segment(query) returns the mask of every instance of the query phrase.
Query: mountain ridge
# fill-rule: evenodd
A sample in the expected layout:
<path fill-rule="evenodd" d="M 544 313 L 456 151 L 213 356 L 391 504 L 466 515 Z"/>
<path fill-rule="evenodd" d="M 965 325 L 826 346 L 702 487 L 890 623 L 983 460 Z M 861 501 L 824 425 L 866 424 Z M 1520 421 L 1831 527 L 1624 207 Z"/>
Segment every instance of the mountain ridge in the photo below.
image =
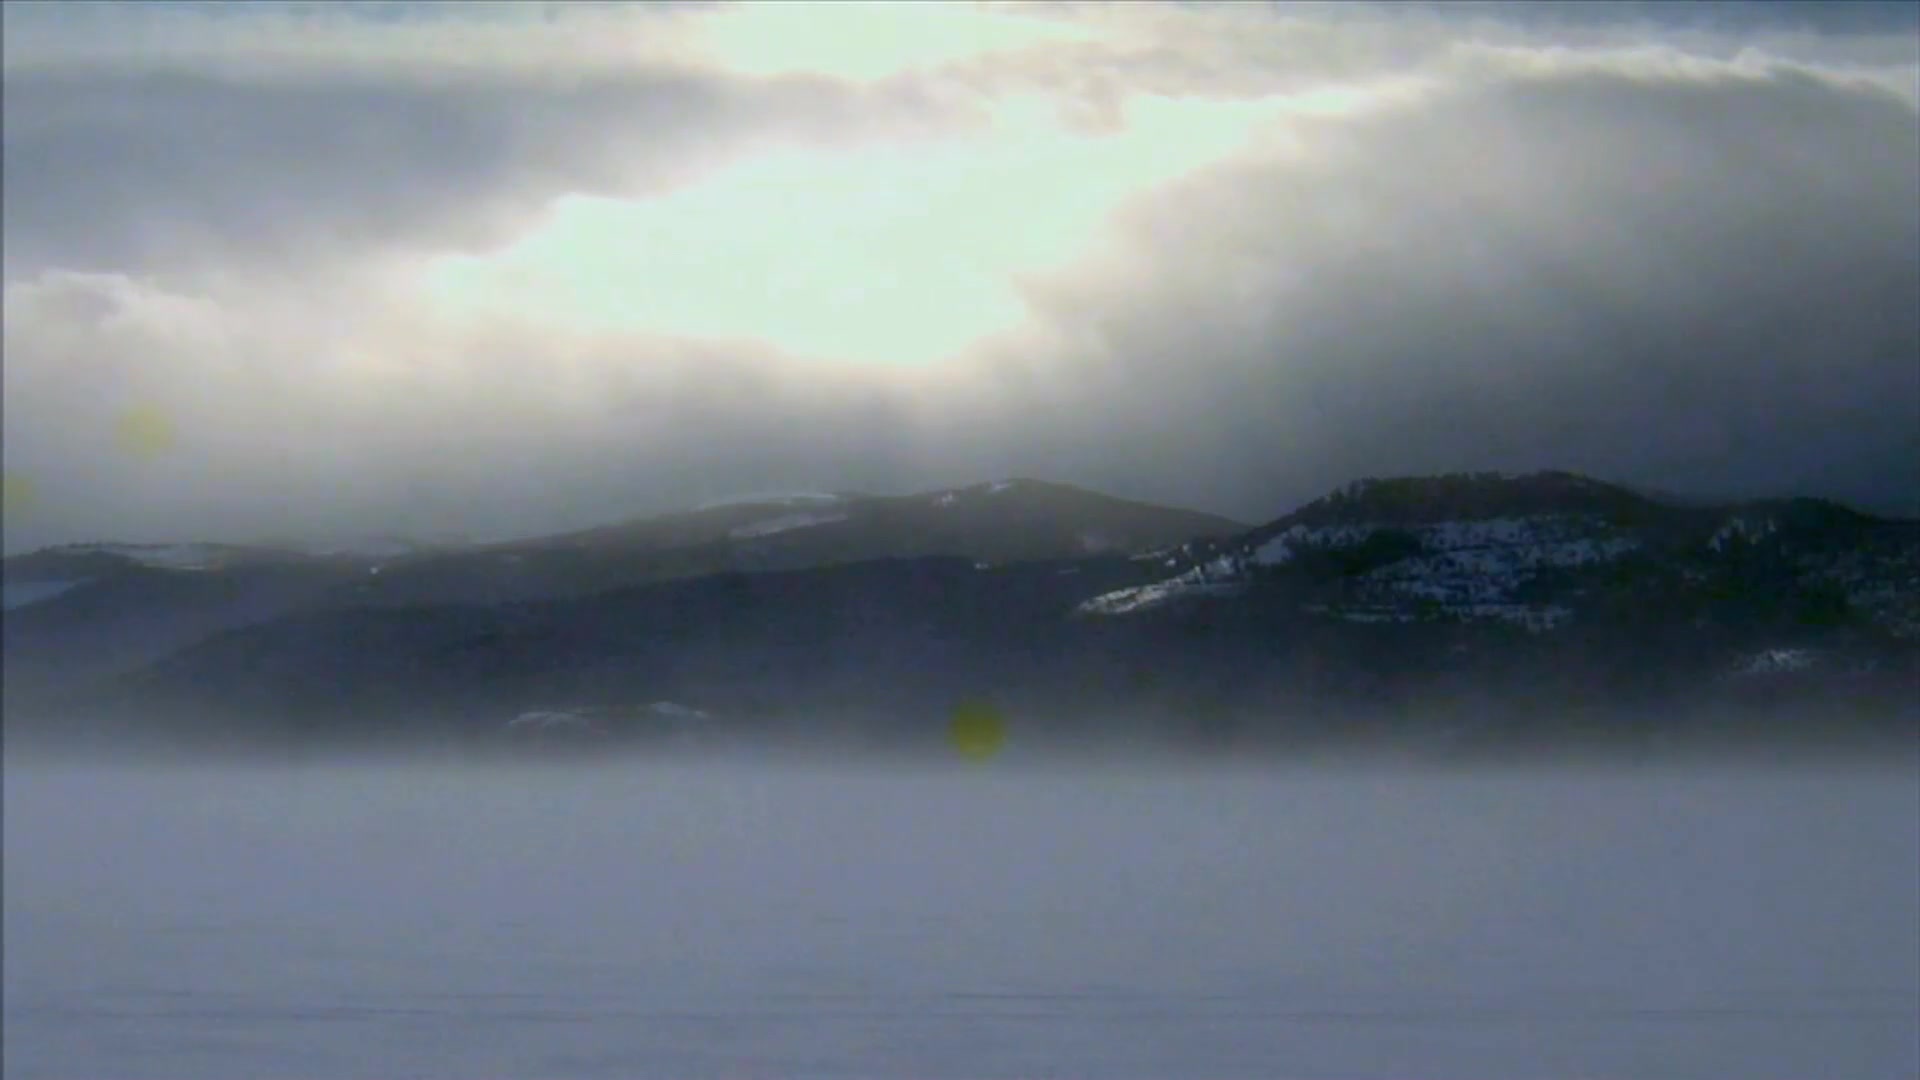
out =
<path fill-rule="evenodd" d="M 986 696 L 1048 721 L 1050 736 L 1098 738 L 1124 719 L 1227 742 L 1324 727 L 1328 715 L 1384 717 L 1352 729 L 1444 728 L 1489 740 L 1539 738 L 1520 715 L 1677 708 L 1745 711 L 1790 701 L 1920 732 L 1902 697 L 1920 680 L 1920 522 L 1876 518 L 1824 500 L 1776 499 L 1707 507 L 1675 506 L 1572 473 L 1369 479 L 1347 486 L 1266 523 L 1230 534 L 1097 550 L 1053 534 L 1055 557 L 997 561 L 925 552 L 924 536 L 894 555 L 764 564 L 631 580 L 609 589 L 528 593 L 453 590 L 453 602 L 358 603 L 338 589 L 318 603 L 291 584 L 287 610 L 213 628 L 62 700 L 109 712 L 227 713 L 286 738 L 371 736 L 378 717 L 410 717 L 440 733 L 498 734 L 521 712 L 560 716 L 571 706 L 651 716 L 637 702 L 679 702 L 736 731 L 845 725 L 848 738 L 885 741 L 956 700 Z M 1017 487 L 977 486 L 874 504 L 905 531 L 971 499 L 983 505 Z M 703 525 L 738 530 L 769 506 Z M 766 533 L 832 536 L 826 521 Z M 151 569 L 155 587 L 191 574 Z M 749 551 L 764 536 L 730 537 Z"/>

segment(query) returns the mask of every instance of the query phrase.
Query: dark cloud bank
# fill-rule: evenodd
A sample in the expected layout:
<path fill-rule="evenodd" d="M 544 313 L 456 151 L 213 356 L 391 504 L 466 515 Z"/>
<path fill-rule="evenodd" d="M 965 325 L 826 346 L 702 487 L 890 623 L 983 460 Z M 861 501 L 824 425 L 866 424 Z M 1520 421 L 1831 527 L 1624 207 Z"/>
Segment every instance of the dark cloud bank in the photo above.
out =
<path fill-rule="evenodd" d="M 759 345 L 547 334 L 528 324 L 425 328 L 383 304 L 378 268 L 411 252 L 486 247 L 561 193 L 664 191 L 771 144 L 932 136 L 976 122 L 985 82 L 925 72 L 860 84 L 806 75 L 757 80 L 689 65 L 578 80 L 421 80 L 374 72 L 280 80 L 47 66 L 8 71 L 5 100 L 7 468 L 34 477 L 38 509 L 8 519 L 8 547 L 80 538 L 256 535 L 288 529 L 536 532 L 753 489 L 911 489 L 1019 473 L 1264 520 L 1357 475 L 1555 467 L 1687 494 L 1812 493 L 1894 513 L 1920 513 L 1920 52 L 1885 23 L 1797 27 L 1809 60 L 1744 48 L 1741 22 L 1687 28 L 1718 51 L 1670 44 L 1647 22 L 1639 48 L 1554 48 L 1550 26 L 1512 50 L 1441 41 L 1399 97 L 1337 115 L 1304 115 L 1267 131 L 1247 149 L 1122 206 L 1103 256 L 1024 281 L 1034 327 L 929 368 L 876 370 L 801 364 Z M 100 432 L 128 395 L 168 403 L 188 437 L 170 462 L 130 463 Z M 378 319 L 395 319 L 387 363 L 396 373 L 381 393 L 330 389 L 328 343 Z M 1068 55 L 1007 59 L 1010 70 L 1073 93 L 1128 66 Z M 1362 57 L 1350 85 L 1377 89 L 1393 66 Z M 1179 65 L 1145 52 L 1139 78 L 1177 79 Z"/>

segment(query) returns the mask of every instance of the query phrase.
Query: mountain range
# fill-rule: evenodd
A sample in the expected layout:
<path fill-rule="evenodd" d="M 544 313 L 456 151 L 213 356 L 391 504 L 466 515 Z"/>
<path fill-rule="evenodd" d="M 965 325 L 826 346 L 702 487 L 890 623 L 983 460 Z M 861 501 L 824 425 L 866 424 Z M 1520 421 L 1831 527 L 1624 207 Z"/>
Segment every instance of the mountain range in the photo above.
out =
<path fill-rule="evenodd" d="M 1128 745 L 1224 752 L 1366 746 L 1491 754 L 1545 747 L 1676 745 L 1746 740 L 1808 747 L 1920 737 L 1920 522 L 1877 518 L 1816 498 L 1684 504 L 1565 472 L 1367 478 L 1258 526 L 1027 479 L 905 496 L 807 494 L 729 504 L 558 535 L 490 544 L 348 547 L 84 544 L 6 559 L 5 686 L 9 738 L 188 739 L 225 746 L 350 745 L 373 742 L 676 739 L 910 749 L 938 746 L 947 715 L 969 701 L 1003 715 L 1014 746 Z"/>

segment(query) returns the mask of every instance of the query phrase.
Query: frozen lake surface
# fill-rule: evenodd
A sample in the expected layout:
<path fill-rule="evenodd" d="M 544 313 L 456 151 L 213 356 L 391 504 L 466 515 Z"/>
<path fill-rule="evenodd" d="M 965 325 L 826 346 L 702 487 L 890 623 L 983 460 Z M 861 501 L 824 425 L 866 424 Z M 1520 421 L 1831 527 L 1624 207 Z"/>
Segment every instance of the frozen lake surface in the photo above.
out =
<path fill-rule="evenodd" d="M 5 776 L 5 1074 L 9 1079 L 442 1077 L 1097 1078 L 1380 1077 L 1890 1078 L 1920 1074 L 1920 782 L 1908 771 L 1113 772 L 1070 775 L 999 769 L 869 772 L 755 766 L 449 767 L 349 764 L 266 767 L 92 767 L 11 763 Z"/>

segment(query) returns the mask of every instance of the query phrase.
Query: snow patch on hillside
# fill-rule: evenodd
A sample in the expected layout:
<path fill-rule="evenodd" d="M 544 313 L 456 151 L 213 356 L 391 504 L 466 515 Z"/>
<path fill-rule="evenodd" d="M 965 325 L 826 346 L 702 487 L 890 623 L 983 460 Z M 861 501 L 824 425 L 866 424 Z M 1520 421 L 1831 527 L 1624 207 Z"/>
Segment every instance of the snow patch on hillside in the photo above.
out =
<path fill-rule="evenodd" d="M 1765 649 L 1743 658 L 1734 665 L 1733 674 L 1740 676 L 1752 676 L 1793 673 L 1809 670 L 1818 666 L 1819 656 L 1811 650 L 1802 648 L 1771 648 Z"/>
<path fill-rule="evenodd" d="M 519 714 L 507 724 L 508 730 L 519 731 L 575 730 L 597 733 L 604 733 L 605 728 L 589 715 L 569 710 L 529 710 Z"/>
<path fill-rule="evenodd" d="M 807 512 L 783 515 L 737 527 L 729 531 L 730 538 L 739 539 L 761 538 L 800 529 L 848 521 L 848 515 L 841 512 Z"/>
<path fill-rule="evenodd" d="M 1580 567 L 1608 562 L 1634 550 L 1637 544 L 1622 537 L 1454 548 L 1398 561 L 1365 575 L 1363 583 L 1383 587 L 1406 596 L 1446 604 L 1488 605 L 1508 603 L 1516 592 L 1544 569 Z"/>
<path fill-rule="evenodd" d="M 707 501 L 695 507 L 696 512 L 730 507 L 749 506 L 790 507 L 839 505 L 847 502 L 846 498 L 838 494 L 814 492 L 789 492 L 739 496 Z"/>
<path fill-rule="evenodd" d="M 531 731 L 566 730 L 603 734 L 609 732 L 608 721 L 622 719 L 630 721 L 651 718 L 667 722 L 682 723 L 711 720 L 710 714 L 696 708 L 669 701 L 657 701 L 636 708 L 631 706 L 579 706 L 528 710 L 520 713 L 506 724 L 510 731 Z"/>
<path fill-rule="evenodd" d="M 1576 516 L 1540 516 L 1445 522 L 1410 530 L 1426 553 L 1396 561 L 1367 573 L 1358 584 L 1361 594 L 1379 605 L 1410 601 L 1436 606 L 1440 616 L 1476 621 L 1503 621 L 1538 632 L 1558 627 L 1572 616 L 1567 608 L 1523 603 L 1519 594 L 1545 570 L 1590 567 L 1615 561 L 1639 549 L 1638 540 L 1614 534 L 1602 520 Z"/>
<path fill-rule="evenodd" d="M 679 720 L 710 720 L 710 714 L 699 709 L 669 701 L 657 701 L 646 706 L 646 711 L 655 716 Z"/>
<path fill-rule="evenodd" d="M 1018 486 L 1020 482 L 1016 480 L 1001 480 L 985 483 L 976 484 L 969 487 L 932 493 L 927 496 L 932 505 L 942 508 L 952 507 L 965 498 L 971 496 L 990 496 L 1004 493 Z"/>
<path fill-rule="evenodd" d="M 1778 522 L 1770 517 L 1755 521 L 1743 516 L 1735 516 L 1723 524 L 1708 541 L 1708 546 L 1712 551 L 1720 552 L 1737 543 L 1744 544 L 1757 543 L 1778 531 Z"/>
<path fill-rule="evenodd" d="M 1313 614 L 1337 618 L 1343 621 L 1365 624 L 1411 623 L 1418 620 L 1413 614 L 1399 610 L 1356 607 L 1334 608 L 1324 604 L 1307 605 L 1303 610 Z"/>
<path fill-rule="evenodd" d="M 1538 515 L 1447 521 L 1421 526 L 1392 527 L 1366 522 L 1319 525 L 1295 524 L 1235 554 L 1217 557 L 1166 581 L 1102 596 L 1081 606 L 1083 610 L 1105 613 L 1149 607 L 1202 590 L 1214 593 L 1245 582 L 1250 574 L 1287 567 L 1310 553 L 1350 549 L 1388 531 L 1417 543 L 1417 553 L 1388 562 L 1351 581 L 1349 602 L 1317 608 L 1324 614 L 1354 622 L 1405 622 L 1424 618 L 1506 622 L 1538 632 L 1562 625 L 1573 614 L 1565 607 L 1525 602 L 1521 594 L 1525 586 L 1546 569 L 1592 567 L 1619 559 L 1638 549 L 1638 540 L 1615 532 L 1606 521 L 1590 515 Z"/>
<path fill-rule="evenodd" d="M 299 545 L 296 549 L 302 553 L 317 557 L 383 559 L 393 559 L 416 553 L 422 549 L 422 545 L 403 539 L 381 538 L 364 539 Z"/>
<path fill-rule="evenodd" d="M 1075 610 L 1088 615 L 1119 615 L 1153 609 L 1174 602 L 1199 598 L 1235 595 L 1245 588 L 1246 583 L 1235 561 L 1227 556 L 1196 566 L 1184 573 L 1165 581 L 1107 592 L 1082 603 Z"/>
<path fill-rule="evenodd" d="M 1596 519 L 1576 516 L 1525 516 L 1447 522 L 1394 529 L 1417 540 L 1430 557 L 1450 557 L 1463 564 L 1477 561 L 1482 568 L 1577 566 L 1614 560 L 1638 548 L 1637 540 L 1611 535 L 1607 524 Z M 1285 566 L 1306 552 L 1354 547 L 1391 528 L 1370 522 L 1323 526 L 1294 525 L 1265 541 L 1248 554 L 1254 564 L 1266 566 Z"/>
<path fill-rule="evenodd" d="M 1449 609 L 1449 614 L 1475 621 L 1497 621 L 1509 623 L 1536 633 L 1551 630 L 1561 625 L 1571 618 L 1572 610 L 1556 605 L 1534 605 L 1514 603 L 1479 603 L 1468 605 L 1457 605 Z"/>
<path fill-rule="evenodd" d="M 1900 638 L 1920 638 L 1920 544 L 1851 550 L 1822 558 L 1803 557 L 1802 570 L 1810 579 L 1843 589 L 1849 604 L 1890 633 Z"/>
<path fill-rule="evenodd" d="M 221 545 L 207 543 L 154 544 L 120 543 L 70 545 L 59 549 L 64 554 L 102 554 L 120 557 L 144 566 L 163 569 L 196 571 L 214 569 L 223 563 L 228 549 Z"/>
<path fill-rule="evenodd" d="M 1292 526 L 1267 541 L 1250 553 L 1251 560 L 1258 565 L 1276 566 L 1288 564 L 1304 551 L 1349 546 L 1363 542 L 1377 531 L 1378 526 L 1363 524 L 1309 527 L 1304 525 Z"/>
<path fill-rule="evenodd" d="M 1076 609 L 1085 614 L 1100 615 L 1118 615 L 1147 610 L 1178 601 L 1213 596 L 1229 596 L 1238 593 L 1244 586 L 1238 583 L 1212 583 L 1197 581 L 1182 574 L 1182 577 L 1163 582 L 1113 591 L 1084 602 Z"/>

